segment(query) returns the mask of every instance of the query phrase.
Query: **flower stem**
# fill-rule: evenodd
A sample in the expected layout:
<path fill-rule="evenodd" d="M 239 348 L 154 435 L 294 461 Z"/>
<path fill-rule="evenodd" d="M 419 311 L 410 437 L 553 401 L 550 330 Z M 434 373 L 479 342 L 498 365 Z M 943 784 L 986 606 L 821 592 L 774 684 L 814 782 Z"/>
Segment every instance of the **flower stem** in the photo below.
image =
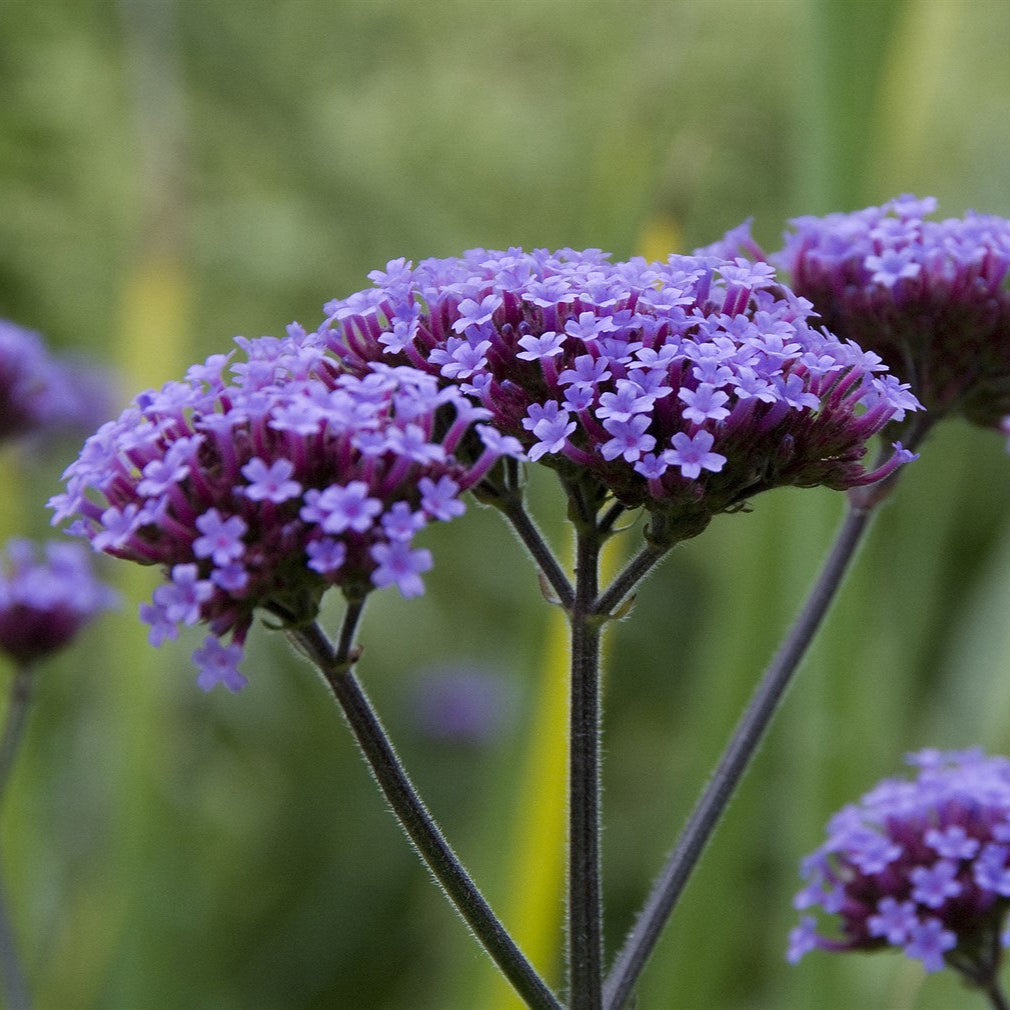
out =
<path fill-rule="evenodd" d="M 762 678 L 736 728 L 725 751 L 654 886 L 606 981 L 604 1006 L 609 1010 L 618 1010 L 626 1005 L 634 986 L 715 827 L 752 758 L 795 672 L 840 586 L 848 566 L 870 524 L 874 508 L 851 505 L 811 593 L 799 615 Z"/>
<path fill-rule="evenodd" d="M 532 557 L 537 567 L 555 594 L 561 606 L 566 609 L 572 606 L 574 598 L 574 591 L 564 571 L 526 509 L 521 492 L 514 492 L 503 496 L 494 503 L 512 526 Z"/>
<path fill-rule="evenodd" d="M 527 960 L 493 912 L 450 847 L 410 781 L 368 699 L 351 671 L 356 656 L 352 641 L 363 607 L 363 601 L 349 601 L 336 651 L 316 623 L 290 629 L 288 634 L 319 669 L 340 706 L 362 753 L 398 821 L 448 898 L 475 934 L 476 938 L 529 1007 L 539 1010 L 561 1010 L 561 1005 Z"/>
<path fill-rule="evenodd" d="M 601 541 L 595 511 L 588 515 L 576 513 L 590 511 L 588 506 L 579 507 L 574 496 L 570 498 L 576 531 L 575 598 L 569 612 L 572 638 L 571 679 L 569 801 L 568 939 L 569 1000 L 572 1010 L 598 1010 L 602 1005 L 603 960 L 600 837 L 600 671 L 601 618 L 595 611 Z"/>
<path fill-rule="evenodd" d="M 23 664 L 17 669 L 11 687 L 8 709 L 0 743 L 0 802 L 3 797 L 25 729 L 32 692 L 32 667 Z M 0 859 L 0 978 L 4 995 L 4 1005 L 12 1010 L 28 1010 L 31 1004 L 27 982 L 19 955 L 4 890 L 2 864 Z"/>
<path fill-rule="evenodd" d="M 994 983 L 991 987 L 985 991 L 991 1003 L 994 1010 L 1010 1010 L 1010 1006 L 998 983 Z"/>

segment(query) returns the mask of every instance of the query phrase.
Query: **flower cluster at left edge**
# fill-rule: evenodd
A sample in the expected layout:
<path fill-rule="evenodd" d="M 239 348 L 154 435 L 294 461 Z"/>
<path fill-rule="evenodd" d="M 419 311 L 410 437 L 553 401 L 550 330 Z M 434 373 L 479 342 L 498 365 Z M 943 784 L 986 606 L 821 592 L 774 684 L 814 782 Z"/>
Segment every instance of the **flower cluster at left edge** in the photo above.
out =
<path fill-rule="evenodd" d="M 464 512 L 461 494 L 481 480 L 504 453 L 520 454 L 519 446 L 480 423 L 488 413 L 414 368 L 378 365 L 365 375 L 347 375 L 333 358 L 304 342 L 301 329 L 292 324 L 286 338 L 236 339 L 245 360 L 218 353 L 188 371 L 185 379 L 142 394 L 116 419 L 99 428 L 64 474 L 66 491 L 51 499 L 55 522 L 72 519 L 69 531 L 86 536 L 97 551 L 162 568 L 167 579 L 140 610 L 153 645 L 176 638 L 180 626 L 206 623 L 211 633 L 193 655 L 203 689 L 221 683 L 234 692 L 247 682 L 237 667 L 257 607 L 292 626 L 315 619 L 323 592 L 336 584 L 348 598 L 361 598 L 374 588 L 395 585 L 406 598 L 423 593 L 422 574 L 432 566 L 430 551 L 414 546 L 414 536 L 432 520 L 447 520 Z"/>
<path fill-rule="evenodd" d="M 78 544 L 50 542 L 40 546 L 24 538 L 14 538 L 8 541 L 0 558 L 0 651 L 21 665 L 27 667 L 67 646 L 82 628 L 102 611 L 115 606 L 118 595 L 94 575 L 86 549 Z"/>

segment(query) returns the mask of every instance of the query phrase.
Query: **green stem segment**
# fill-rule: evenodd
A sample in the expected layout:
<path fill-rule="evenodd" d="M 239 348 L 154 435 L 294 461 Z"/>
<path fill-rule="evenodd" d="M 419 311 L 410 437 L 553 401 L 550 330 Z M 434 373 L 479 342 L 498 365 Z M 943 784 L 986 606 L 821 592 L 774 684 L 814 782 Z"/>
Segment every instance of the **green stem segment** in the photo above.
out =
<path fill-rule="evenodd" d="M 356 658 L 352 640 L 365 602 L 349 601 L 336 651 L 316 623 L 290 629 L 288 635 L 318 668 L 340 706 L 358 744 L 393 812 L 433 875 L 483 947 L 528 1006 L 537 1010 L 561 1010 L 561 1004 L 532 967 L 493 912 L 450 847 L 408 778 L 375 712 L 351 670 Z"/>
<path fill-rule="evenodd" d="M 726 749 L 641 912 L 606 981 L 604 1006 L 609 1010 L 617 1010 L 626 1006 L 639 976 L 733 792 L 747 768 L 793 676 L 839 588 L 849 564 L 869 526 L 874 508 L 851 505 L 810 596 L 782 645 L 765 672 Z"/>
<path fill-rule="evenodd" d="M 17 669 L 12 683 L 6 719 L 0 741 L 0 802 L 3 797 L 23 736 L 32 695 L 33 669 L 26 664 Z M 0 867 L 0 978 L 4 995 L 4 1005 L 12 1010 L 28 1010 L 31 1004 L 27 982 L 15 939 L 3 885 L 3 873 Z"/>

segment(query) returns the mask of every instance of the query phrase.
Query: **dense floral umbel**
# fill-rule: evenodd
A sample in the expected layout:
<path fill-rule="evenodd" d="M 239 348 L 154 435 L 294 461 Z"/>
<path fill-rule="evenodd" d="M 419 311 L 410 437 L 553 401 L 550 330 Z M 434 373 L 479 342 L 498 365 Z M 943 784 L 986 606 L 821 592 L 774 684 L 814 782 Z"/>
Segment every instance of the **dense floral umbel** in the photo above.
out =
<path fill-rule="evenodd" d="M 927 411 L 927 424 L 947 415 L 959 415 L 984 427 L 998 427 L 1010 408 L 1010 220 L 971 212 L 962 218 L 926 220 L 936 210 L 936 200 L 902 196 L 884 205 L 853 212 L 795 219 L 781 251 L 769 258 L 789 272 L 792 289 L 812 302 L 827 328 L 881 355 L 891 371 L 909 383 Z"/>
<path fill-rule="evenodd" d="M 175 637 L 179 626 L 207 622 L 212 633 L 194 655 L 205 689 L 219 682 L 236 691 L 246 681 L 236 668 L 255 607 L 293 623 L 314 619 L 322 593 L 332 584 L 357 597 L 376 587 L 395 585 L 405 597 L 423 593 L 422 573 L 432 566 L 429 551 L 412 546 L 413 536 L 431 520 L 447 520 L 463 511 L 460 494 L 482 478 L 502 453 L 520 449 L 480 423 L 488 412 L 475 407 L 457 390 L 440 390 L 434 379 L 412 368 L 379 365 L 361 377 L 342 373 L 330 356 L 301 342 L 301 331 L 293 326 L 287 339 L 238 340 L 248 359 L 229 363 L 231 355 L 216 355 L 189 370 L 186 379 L 143 394 L 118 419 L 100 428 L 65 474 L 67 492 L 52 500 L 58 520 L 77 515 L 72 531 L 87 535 L 96 549 L 141 563 L 161 565 L 168 579 L 142 609 L 154 645 Z M 466 435 L 469 444 L 466 466 L 453 455 Z"/>
<path fill-rule="evenodd" d="M 899 449 L 885 465 L 869 472 L 861 464 L 866 441 L 891 420 L 919 407 L 914 397 L 883 369 L 880 359 L 809 325 L 810 306 L 776 282 L 770 266 L 708 257 L 672 257 L 664 264 L 638 259 L 614 264 L 600 251 L 510 251 L 472 250 L 459 259 L 425 260 L 416 267 L 400 259 L 369 275 L 376 286 L 325 306 L 328 317 L 315 338 L 338 353 L 351 370 L 362 371 L 378 360 L 411 364 L 460 389 L 491 412 L 493 425 L 521 442 L 529 455 L 573 478 L 589 472 L 627 507 L 643 505 L 679 517 L 710 517 L 767 488 L 782 485 L 851 487 L 879 480 L 909 456 Z"/>
<path fill-rule="evenodd" d="M 65 647 L 85 624 L 103 610 L 113 605 L 116 598 L 112 590 L 96 578 L 86 549 L 79 544 L 49 542 L 41 549 L 30 541 L 18 538 L 7 542 L 5 556 L 0 556 L 0 650 L 20 664 L 27 665 Z"/>
<path fill-rule="evenodd" d="M 993 978 L 1001 955 L 1000 927 L 1010 900 L 1010 758 L 984 756 L 980 751 L 944 752 L 929 750 L 908 757 L 919 773 L 914 780 L 888 779 L 879 784 L 856 804 L 842 809 L 829 823 L 826 842 L 803 862 L 803 875 L 808 884 L 796 897 L 797 908 L 819 907 L 841 921 L 836 937 L 818 935 L 815 917 L 807 915 L 791 937 L 789 959 L 795 962 L 813 948 L 834 951 L 898 948 L 933 972 L 949 964 L 980 986 Z"/>
<path fill-rule="evenodd" d="M 60 430 L 92 428 L 107 412 L 110 399 L 104 378 L 88 365 L 62 361 L 49 353 L 38 334 L 0 319 L 0 441 Z"/>

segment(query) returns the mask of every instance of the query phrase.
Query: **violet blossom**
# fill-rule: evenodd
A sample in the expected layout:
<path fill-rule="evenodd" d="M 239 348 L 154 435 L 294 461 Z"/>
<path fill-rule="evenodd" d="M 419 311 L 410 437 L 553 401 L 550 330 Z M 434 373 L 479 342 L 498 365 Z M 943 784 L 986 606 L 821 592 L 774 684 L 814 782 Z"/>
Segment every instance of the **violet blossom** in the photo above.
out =
<path fill-rule="evenodd" d="M 117 595 L 95 576 L 87 550 L 80 544 L 50 542 L 41 547 L 25 539 L 15 538 L 7 542 L 4 556 L 0 556 L 0 650 L 19 664 L 27 666 L 67 646 L 82 628 L 102 611 L 114 605 Z"/>
<path fill-rule="evenodd" d="M 33 436 L 91 429 L 106 415 L 112 399 L 108 377 L 90 364 L 63 359 L 51 354 L 38 334 L 5 320 L 0 320 L 0 442 Z"/>
<path fill-rule="evenodd" d="M 889 423 L 920 407 L 908 388 L 887 374 L 880 358 L 813 325 L 811 305 L 780 284 L 767 264 L 705 256 L 673 256 L 663 264 L 638 259 L 614 264 L 599 250 L 476 251 L 456 259 L 398 260 L 369 275 L 376 286 L 327 304 L 325 323 L 306 342 L 332 350 L 354 373 L 363 374 L 378 361 L 413 366 L 458 389 L 488 411 L 497 430 L 520 441 L 529 459 L 550 466 L 571 481 L 588 475 L 626 507 L 643 506 L 700 529 L 714 514 L 736 508 L 761 490 L 786 485 L 847 489 L 881 480 L 912 455 L 897 445 L 890 458 L 868 469 L 862 463 L 868 440 Z"/>
<path fill-rule="evenodd" d="M 982 427 L 1001 429 L 1010 407 L 1010 219 L 970 212 L 961 218 L 929 220 L 937 205 L 936 199 L 901 196 L 880 207 L 793 220 L 782 250 L 769 258 L 787 271 L 794 291 L 810 300 L 827 329 L 881 356 L 892 373 L 908 383 L 926 409 L 926 425 L 947 416 L 960 416 Z M 736 246 L 748 245 L 745 231 L 736 233 Z"/>
<path fill-rule="evenodd" d="M 246 359 L 219 354 L 190 369 L 185 379 L 142 394 L 118 418 L 97 430 L 65 473 L 66 491 L 51 500 L 56 522 L 72 518 L 71 532 L 86 536 L 96 550 L 144 564 L 160 565 L 166 580 L 141 609 L 153 644 L 176 638 L 181 625 L 208 624 L 210 635 L 194 655 L 205 689 L 219 683 L 237 691 L 246 681 L 237 668 L 256 607 L 291 625 L 314 619 L 323 593 L 332 585 L 359 599 L 374 588 L 394 585 L 406 598 L 423 593 L 422 575 L 432 566 L 431 552 L 414 544 L 414 537 L 429 521 L 450 519 L 464 509 L 458 496 L 481 480 L 504 452 L 520 453 L 520 447 L 480 424 L 490 412 L 473 406 L 456 388 L 440 389 L 434 378 L 410 367 L 395 367 L 379 362 L 359 375 L 346 374 L 328 353 L 303 343 L 301 329 L 293 324 L 286 338 L 237 339 Z"/>
<path fill-rule="evenodd" d="M 980 751 L 948 752 L 928 750 L 909 756 L 909 763 L 918 769 L 915 780 L 888 779 L 830 819 L 825 843 L 803 862 L 804 888 L 794 900 L 800 910 L 819 908 L 838 925 L 836 931 L 821 933 L 816 916 L 807 913 L 791 935 L 788 958 L 794 963 L 811 951 L 869 951 L 894 948 L 921 962 L 928 973 L 952 965 L 974 985 L 989 990 L 994 984 L 1002 954 L 1002 926 L 1010 900 L 1010 758 L 984 756 Z"/>

